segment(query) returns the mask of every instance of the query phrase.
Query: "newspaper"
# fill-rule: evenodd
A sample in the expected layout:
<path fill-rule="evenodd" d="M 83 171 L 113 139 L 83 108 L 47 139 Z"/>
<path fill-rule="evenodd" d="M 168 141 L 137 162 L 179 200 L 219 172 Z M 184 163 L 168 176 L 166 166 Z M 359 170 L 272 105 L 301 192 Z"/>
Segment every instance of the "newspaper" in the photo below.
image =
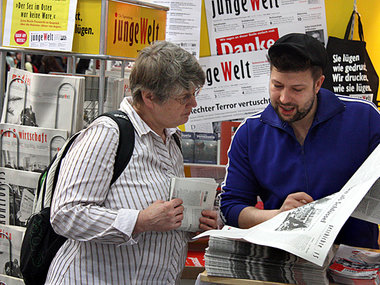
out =
<path fill-rule="evenodd" d="M 59 149 L 61 148 L 68 137 L 68 133 L 66 130 L 45 128 L 11 124 L 4 123 L 0 123 L 0 150 L 1 166 L 5 166 L 11 168 L 36 172 L 42 172 L 49 164 L 51 160 Z"/>
<path fill-rule="evenodd" d="M 3 167 L 0 167 L 0 224 L 7 225 L 26 226 L 27 221 L 32 212 L 34 197 L 40 175 L 40 173 L 17 170 Z"/>
<path fill-rule="evenodd" d="M 380 253 L 357 248 L 345 245 L 340 245 L 336 254 L 334 258 L 329 267 L 329 273 L 332 279 L 336 282 L 347 284 L 355 284 L 354 280 L 359 283 L 358 281 L 373 280 L 367 284 L 379 284 L 380 279 Z"/>
<path fill-rule="evenodd" d="M 197 106 L 192 109 L 189 119 L 185 126 L 186 132 L 213 132 L 215 122 L 219 122 L 229 120 L 238 120 L 249 116 L 256 112 L 263 110 L 270 102 L 269 97 L 269 86 L 270 66 L 266 56 L 267 50 L 261 50 L 256 52 L 223 55 L 206 57 L 200 58 L 199 62 L 206 74 L 206 83 L 197 97 Z"/>
<path fill-rule="evenodd" d="M 209 235 L 235 239 L 240 239 L 262 245 L 270 246 L 282 249 L 294 254 L 320 266 L 322 266 L 335 239 L 344 224 L 369 190 L 375 191 L 379 182 L 377 182 L 380 176 L 380 144 L 366 160 L 339 192 L 315 201 L 298 208 L 283 212 L 269 220 L 249 229 L 238 229 L 226 226 L 221 231 L 213 230 L 207 231 L 195 237 L 198 238 Z"/>
<path fill-rule="evenodd" d="M 216 193 L 218 185 L 213 178 L 196 178 L 174 177 L 170 181 L 170 191 L 169 200 L 176 198 L 182 199 L 184 208 L 182 223 L 178 230 L 193 232 L 199 231 L 199 219 L 202 215 L 201 214 L 202 210 L 209 209 L 209 210 L 213 209 Z"/>
<path fill-rule="evenodd" d="M 1 121 L 3 123 L 9 123 L 50 128 L 66 129 L 71 135 L 83 128 L 83 113 L 84 91 L 85 84 L 83 77 L 75 76 L 53 75 L 47 74 L 33 73 L 23 70 L 12 67 L 8 73 L 7 87 Z"/>
<path fill-rule="evenodd" d="M 210 0 L 205 2 L 206 13 L 211 55 L 221 54 L 240 53 L 249 51 L 266 50 L 280 37 L 291 32 L 307 33 L 317 38 L 323 43 L 327 43 L 327 30 L 324 0 L 287 0 L 265 1 L 235 1 L 233 4 L 229 1 Z"/>
<path fill-rule="evenodd" d="M 13 226 L 0 225 L 0 284 L 24 284 L 22 283 L 17 283 L 18 280 L 14 279 L 12 283 L 3 283 L 6 279 L 12 280 L 12 278 L 5 278 L 10 276 L 22 279 L 22 274 L 20 268 L 20 256 L 22 240 L 25 232 L 25 228 L 21 227 Z"/>

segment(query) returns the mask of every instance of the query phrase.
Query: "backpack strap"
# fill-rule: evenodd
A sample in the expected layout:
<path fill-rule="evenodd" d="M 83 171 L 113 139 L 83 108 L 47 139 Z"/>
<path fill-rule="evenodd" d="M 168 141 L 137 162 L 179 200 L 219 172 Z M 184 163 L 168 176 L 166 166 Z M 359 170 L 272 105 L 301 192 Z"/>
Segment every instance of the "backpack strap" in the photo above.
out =
<path fill-rule="evenodd" d="M 132 155 L 134 149 L 135 137 L 135 131 L 133 126 L 128 116 L 121 110 L 110 111 L 111 112 L 104 113 L 99 116 L 106 116 L 114 120 L 118 124 L 119 132 L 119 142 L 116 154 L 113 177 L 112 176 L 111 185 L 117 180 L 128 164 Z"/>
<path fill-rule="evenodd" d="M 178 133 L 174 133 L 173 136 L 174 139 L 182 154 L 182 151 L 181 142 L 179 137 L 177 134 Z"/>

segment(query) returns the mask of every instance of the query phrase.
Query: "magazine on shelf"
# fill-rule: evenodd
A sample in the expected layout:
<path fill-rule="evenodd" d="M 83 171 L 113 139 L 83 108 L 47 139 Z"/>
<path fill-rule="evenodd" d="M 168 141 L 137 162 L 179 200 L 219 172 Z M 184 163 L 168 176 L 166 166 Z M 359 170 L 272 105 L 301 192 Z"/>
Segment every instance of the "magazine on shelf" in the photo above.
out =
<path fill-rule="evenodd" d="M 380 209 L 379 199 L 375 198 L 380 196 L 380 144 L 371 154 L 343 187 L 339 192 L 333 194 L 305 205 L 288 211 L 282 212 L 271 219 L 248 229 L 239 229 L 227 226 L 220 230 L 213 230 L 207 231 L 195 237 L 198 238 L 205 236 L 214 236 L 235 239 L 241 239 L 252 243 L 279 248 L 285 250 L 320 266 L 323 265 L 337 235 L 344 224 L 354 211 L 362 213 L 361 218 L 379 224 L 380 220 L 378 213 L 375 209 Z M 371 195 L 371 203 L 366 203 L 372 208 L 359 206 L 360 201 L 365 200 Z"/>
<path fill-rule="evenodd" d="M 217 164 L 217 157 L 218 145 L 217 134 L 213 133 L 201 133 L 197 132 L 195 133 L 194 142 L 194 163 Z"/>
<path fill-rule="evenodd" d="M 84 77 L 77 76 L 57 75 L 34 73 L 12 67 L 8 73 L 7 86 L 2 115 L 1 122 L 6 123 L 34 126 L 38 127 L 64 129 L 68 131 L 72 134 L 82 129 L 83 125 L 84 88 L 85 86 Z"/>
<path fill-rule="evenodd" d="M 182 132 L 182 149 L 183 159 L 185 163 L 193 163 L 194 161 L 194 133 L 192 132 Z"/>
<path fill-rule="evenodd" d="M 20 269 L 20 256 L 22 240 L 26 229 L 22 227 L 14 226 L 0 225 L 0 284 L 23 284 L 16 282 L 23 277 Z M 13 282 L 7 283 L 8 280 Z"/>
<path fill-rule="evenodd" d="M 170 191 L 169 200 L 176 198 L 182 199 L 184 208 L 182 223 L 179 230 L 194 232 L 199 231 L 199 219 L 202 215 L 201 214 L 202 210 L 210 210 L 214 208 L 214 202 L 218 185 L 213 178 L 201 178 L 179 177 L 172 177 L 170 185 Z"/>
<path fill-rule="evenodd" d="M 26 226 L 26 223 L 32 212 L 34 197 L 40 175 L 41 174 L 36 172 L 22 171 L 4 167 L 0 167 L 0 225 L 5 225 Z"/>
<path fill-rule="evenodd" d="M 49 164 L 51 160 L 59 149 L 60 149 L 68 137 L 68 133 L 66 130 L 37 127 L 4 123 L 0 123 L 0 134 L 1 166 L 5 166 L 11 168 L 36 172 L 42 172 Z"/>

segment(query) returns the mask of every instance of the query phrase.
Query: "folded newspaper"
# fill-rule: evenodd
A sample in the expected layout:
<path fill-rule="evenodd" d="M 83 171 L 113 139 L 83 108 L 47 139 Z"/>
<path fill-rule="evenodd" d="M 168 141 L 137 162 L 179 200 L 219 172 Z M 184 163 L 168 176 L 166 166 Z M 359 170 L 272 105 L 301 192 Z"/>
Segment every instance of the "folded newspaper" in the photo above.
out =
<path fill-rule="evenodd" d="M 329 267 L 329 275 L 334 282 L 342 284 L 372 284 L 376 285 L 380 283 L 380 253 L 349 246 L 341 244 L 338 249 Z"/>
<path fill-rule="evenodd" d="M 221 230 L 210 230 L 197 235 L 194 239 L 206 236 L 212 236 L 244 240 L 249 242 L 273 247 L 285 250 L 320 266 L 323 265 L 333 243 L 340 230 L 346 221 L 351 215 L 364 220 L 379 224 L 380 222 L 380 204 L 378 198 L 380 195 L 380 144 L 366 160 L 339 192 L 315 201 L 298 208 L 283 212 L 269 220 L 251 228 L 247 229 L 238 229 L 226 226 Z"/>
<path fill-rule="evenodd" d="M 170 185 L 170 191 L 169 200 L 176 198 L 182 199 L 184 208 L 182 223 L 178 230 L 193 232 L 199 231 L 199 219 L 203 210 L 213 210 L 216 192 L 218 185 L 213 178 L 196 178 L 176 177 L 172 177 Z"/>

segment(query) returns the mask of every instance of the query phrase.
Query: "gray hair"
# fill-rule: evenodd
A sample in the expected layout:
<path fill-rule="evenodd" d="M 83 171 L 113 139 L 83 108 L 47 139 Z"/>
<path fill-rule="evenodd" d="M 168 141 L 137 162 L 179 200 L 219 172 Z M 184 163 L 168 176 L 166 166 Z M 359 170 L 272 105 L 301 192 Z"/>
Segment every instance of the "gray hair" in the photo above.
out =
<path fill-rule="evenodd" d="M 142 103 L 141 91 L 146 90 L 151 91 L 156 97 L 158 101 L 162 103 L 169 99 L 174 94 L 179 94 L 186 90 L 190 90 L 191 87 L 198 88 L 202 87 L 205 82 L 205 73 L 193 55 L 176 45 L 166 41 L 158 41 L 140 51 L 135 63 L 130 74 L 129 81 L 134 103 Z"/>

